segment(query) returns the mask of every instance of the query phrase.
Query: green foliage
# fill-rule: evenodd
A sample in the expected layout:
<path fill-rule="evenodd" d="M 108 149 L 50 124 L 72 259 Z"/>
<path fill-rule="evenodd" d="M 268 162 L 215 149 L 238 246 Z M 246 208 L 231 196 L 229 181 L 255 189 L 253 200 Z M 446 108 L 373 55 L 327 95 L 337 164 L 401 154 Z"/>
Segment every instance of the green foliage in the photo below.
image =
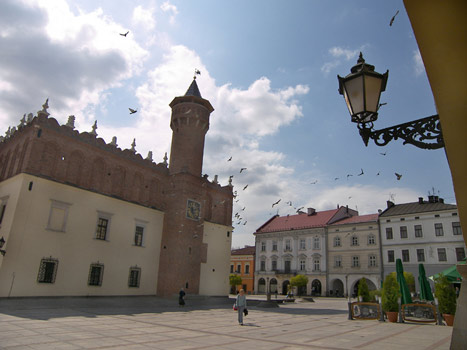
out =
<path fill-rule="evenodd" d="M 369 302 L 370 300 L 370 298 L 369 289 L 365 278 L 361 278 L 358 283 L 358 290 L 357 295 L 362 298 L 362 302 Z"/>
<path fill-rule="evenodd" d="M 307 285 L 308 283 L 308 277 L 304 276 L 306 275 L 300 275 L 300 274 L 295 276 L 290 279 L 290 285 L 293 287 L 302 287 Z"/>
<path fill-rule="evenodd" d="M 376 296 L 380 296 L 380 298 L 382 294 L 382 290 L 371 290 L 373 291 L 369 291 L 370 302 L 371 301 L 377 301 Z"/>
<path fill-rule="evenodd" d="M 385 279 L 383 284 L 382 295 L 382 307 L 384 311 L 393 312 L 398 312 L 398 299 L 401 295 L 399 285 L 395 276 L 396 275 L 392 273 L 387 275 Z"/>
<path fill-rule="evenodd" d="M 456 294 L 454 289 L 452 285 L 448 279 L 446 275 L 440 274 L 435 280 L 435 295 L 438 300 L 439 304 L 439 309 L 441 314 L 449 314 L 454 315 L 456 310 Z"/>
<path fill-rule="evenodd" d="M 242 284 L 242 278 L 239 276 L 234 274 L 230 274 L 229 278 L 229 282 L 232 287 L 234 287 Z"/>
<path fill-rule="evenodd" d="M 409 272 L 405 271 L 404 272 L 404 277 L 406 281 L 409 288 L 409 290 L 411 293 L 415 293 L 415 279 L 413 274 Z M 393 274 L 397 281 L 397 277 L 396 272 L 392 272 L 391 274 Z"/>

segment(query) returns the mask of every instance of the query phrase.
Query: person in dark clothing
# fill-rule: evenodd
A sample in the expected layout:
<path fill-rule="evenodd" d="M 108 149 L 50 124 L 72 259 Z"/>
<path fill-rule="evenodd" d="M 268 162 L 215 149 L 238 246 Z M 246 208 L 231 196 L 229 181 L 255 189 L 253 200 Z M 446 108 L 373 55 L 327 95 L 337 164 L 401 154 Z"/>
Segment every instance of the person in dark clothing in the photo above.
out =
<path fill-rule="evenodd" d="M 179 294 L 179 306 L 184 306 L 185 304 L 184 297 L 186 293 L 184 292 L 183 288 L 181 288 Z"/>

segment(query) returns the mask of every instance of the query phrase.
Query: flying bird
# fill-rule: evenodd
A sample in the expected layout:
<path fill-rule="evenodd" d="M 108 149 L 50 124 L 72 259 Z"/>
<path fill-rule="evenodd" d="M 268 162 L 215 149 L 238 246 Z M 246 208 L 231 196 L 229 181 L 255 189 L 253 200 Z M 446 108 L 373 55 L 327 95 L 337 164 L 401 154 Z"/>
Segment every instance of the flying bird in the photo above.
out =
<path fill-rule="evenodd" d="M 232 159 L 232 155 L 231 157 L 226 161 L 231 161 Z"/>
<path fill-rule="evenodd" d="M 309 184 L 315 184 L 319 181 L 317 180 L 314 181 Z"/>
<path fill-rule="evenodd" d="M 335 177 L 334 180 L 335 181 L 339 179 L 339 177 Z"/>
<path fill-rule="evenodd" d="M 240 171 L 241 174 L 244 170 L 247 170 L 247 168 L 241 168 Z"/>
<path fill-rule="evenodd" d="M 360 176 L 364 174 L 363 168 L 362 170 L 361 168 L 361 173 L 356 176 Z"/>
<path fill-rule="evenodd" d="M 138 111 L 131 108 L 129 108 L 130 114 L 130 115 L 135 113 Z"/>
<path fill-rule="evenodd" d="M 354 176 L 351 174 L 347 174 L 347 180 L 350 176 Z"/>
<path fill-rule="evenodd" d="M 245 207 L 243 207 L 242 210 L 243 211 L 247 208 Z"/>
<path fill-rule="evenodd" d="M 287 202 L 285 203 L 290 205 L 288 206 L 292 206 L 292 202 L 291 201 L 289 201 Z"/>
<path fill-rule="evenodd" d="M 128 30 L 127 32 L 123 34 L 121 32 L 120 35 L 126 37 L 129 32 Z"/>
<path fill-rule="evenodd" d="M 389 26 L 390 25 L 391 27 L 394 21 L 396 16 L 398 15 L 399 11 L 398 9 L 396 13 L 392 18 L 391 18 Z"/>
<path fill-rule="evenodd" d="M 245 225 L 246 225 L 247 221 L 246 221 L 242 224 Z"/>
<path fill-rule="evenodd" d="M 387 105 L 387 103 L 379 103 L 378 107 L 378 111 L 379 110 L 381 106 Z"/>
<path fill-rule="evenodd" d="M 195 75 L 201 75 L 201 72 L 199 70 L 195 68 Z"/>
<path fill-rule="evenodd" d="M 381 155 L 386 156 L 387 152 L 387 151 L 383 153 L 380 153 Z"/>
<path fill-rule="evenodd" d="M 248 188 L 248 183 L 243 189 L 244 190 L 246 190 L 247 186 Z"/>
<path fill-rule="evenodd" d="M 278 201 L 272 204 L 272 208 L 273 207 L 278 204 L 280 203 L 281 199 L 278 200 Z"/>
<path fill-rule="evenodd" d="M 299 208 L 298 208 L 296 212 L 298 213 L 302 210 L 301 209 L 305 208 L 303 206 Z"/>
<path fill-rule="evenodd" d="M 379 172 L 375 175 L 378 176 L 380 175 L 380 172 Z"/>
<path fill-rule="evenodd" d="M 397 180 L 400 180 L 402 176 L 401 174 L 395 173 L 395 174 L 397 178 Z"/>

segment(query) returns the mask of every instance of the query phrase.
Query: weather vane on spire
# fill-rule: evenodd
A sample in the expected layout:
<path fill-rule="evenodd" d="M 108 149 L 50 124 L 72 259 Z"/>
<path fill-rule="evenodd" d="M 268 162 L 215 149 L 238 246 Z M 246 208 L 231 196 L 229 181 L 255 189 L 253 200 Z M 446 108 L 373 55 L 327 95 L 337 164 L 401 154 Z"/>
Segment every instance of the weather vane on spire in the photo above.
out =
<path fill-rule="evenodd" d="M 201 73 L 196 67 L 195 69 L 193 79 L 196 79 L 196 75 L 201 75 Z"/>

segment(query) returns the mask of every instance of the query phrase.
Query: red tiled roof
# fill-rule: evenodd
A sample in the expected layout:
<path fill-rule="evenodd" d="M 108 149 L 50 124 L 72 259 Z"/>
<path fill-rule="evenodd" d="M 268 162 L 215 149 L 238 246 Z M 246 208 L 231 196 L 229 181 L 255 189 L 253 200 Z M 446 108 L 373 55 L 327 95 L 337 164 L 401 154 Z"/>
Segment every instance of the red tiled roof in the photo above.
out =
<path fill-rule="evenodd" d="M 316 212 L 312 216 L 305 213 L 294 215 L 279 217 L 281 216 L 276 216 L 272 218 L 262 226 L 258 228 L 255 234 L 280 231 L 286 231 L 291 230 L 311 228 L 318 227 L 324 227 L 329 221 L 340 209 L 338 209 Z"/>
<path fill-rule="evenodd" d="M 332 225 L 353 224 L 368 222 L 377 222 L 379 214 L 366 214 L 368 215 L 364 215 L 354 216 L 340 220 L 332 224 Z"/>
<path fill-rule="evenodd" d="M 255 255 L 255 246 L 246 246 L 243 248 L 231 250 L 231 255 Z"/>

